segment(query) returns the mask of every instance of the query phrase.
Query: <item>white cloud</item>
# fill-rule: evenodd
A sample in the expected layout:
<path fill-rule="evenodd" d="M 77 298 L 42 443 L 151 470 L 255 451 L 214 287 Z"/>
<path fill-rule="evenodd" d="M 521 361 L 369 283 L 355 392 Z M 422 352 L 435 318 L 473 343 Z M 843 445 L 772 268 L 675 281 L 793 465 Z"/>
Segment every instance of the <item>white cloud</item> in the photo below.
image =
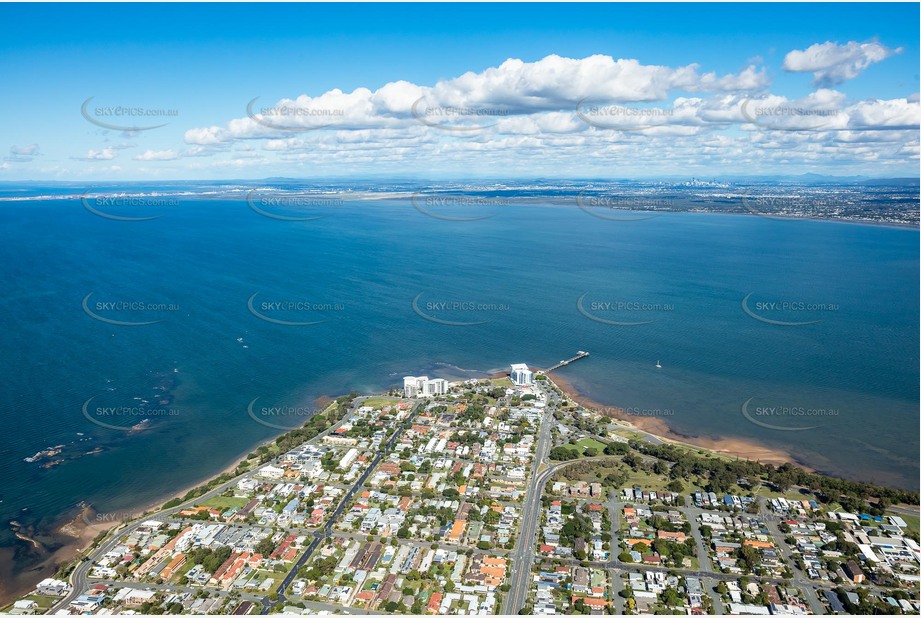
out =
<path fill-rule="evenodd" d="M 808 170 L 872 161 L 902 164 L 916 162 L 919 109 L 918 93 L 889 100 L 849 100 L 844 92 L 824 87 L 786 97 L 769 92 L 770 79 L 758 58 L 736 73 L 716 74 L 693 64 L 677 66 L 646 65 L 637 60 L 598 55 L 579 59 L 551 56 L 532 62 L 513 59 L 423 86 L 399 79 L 377 88 L 332 89 L 313 96 L 302 94 L 278 100 L 253 99 L 246 114 L 244 101 L 238 118 L 212 118 L 208 124 L 184 131 L 185 145 L 162 144 L 164 150 L 136 148 L 131 169 L 154 176 L 179 170 L 157 162 L 185 159 L 182 169 L 220 176 L 220 172 L 267 175 L 422 171 L 570 175 L 615 169 L 621 174 L 653 175 L 657 173 L 791 169 Z M 869 43 L 870 49 L 826 43 L 788 54 L 783 68 L 815 73 L 818 81 L 858 73 L 882 55 Z M 76 159 L 97 162 L 89 171 L 134 145 L 115 140 Z M 609 110 L 586 121 L 587 107 Z M 24 153 L 31 147 L 12 147 Z"/>
<path fill-rule="evenodd" d="M 98 151 L 93 149 L 88 150 L 85 156 L 81 157 L 74 157 L 79 160 L 110 160 L 116 157 L 113 147 L 108 147 Z"/>
<path fill-rule="evenodd" d="M 674 91 L 713 92 L 757 92 L 770 85 L 766 72 L 751 65 L 736 75 L 699 74 L 696 63 L 680 67 L 645 65 L 634 59 L 614 59 L 603 54 L 579 59 L 551 55 L 535 62 L 512 59 L 478 73 L 468 72 L 458 77 L 440 81 L 430 87 L 403 81 L 390 82 L 375 91 L 360 87 L 348 94 L 336 88 L 315 97 L 303 95 L 267 106 L 255 99 L 249 103 L 247 116 L 231 120 L 224 125 L 189 129 L 184 136 L 188 144 L 203 146 L 229 142 L 237 139 L 278 138 L 293 134 L 302 135 L 319 130 L 405 129 L 416 124 L 469 135 L 466 131 L 483 129 L 515 117 L 554 112 L 562 115 L 544 117 L 533 124 L 504 122 L 509 131 L 541 130 L 566 132 L 582 130 L 571 117 L 580 103 L 588 100 L 609 103 L 646 103 L 666 100 Z"/>
<path fill-rule="evenodd" d="M 194 128 L 185 132 L 184 138 L 187 143 L 202 146 L 218 144 L 228 140 L 233 137 L 229 131 L 216 126 L 205 128 Z"/>
<path fill-rule="evenodd" d="M 906 99 L 896 99 L 892 100 L 881 100 L 861 101 L 852 106 L 848 111 L 849 118 L 848 127 L 856 129 L 918 129 L 921 118 L 921 105 L 917 100 L 913 101 Z"/>
<path fill-rule="evenodd" d="M 783 68 L 791 72 L 813 72 L 813 85 L 820 87 L 826 87 L 838 85 L 856 77 L 869 66 L 901 52 L 901 48 L 891 49 L 877 42 L 858 43 L 854 40 L 843 45 L 831 42 L 817 43 L 804 50 L 792 50 L 784 57 Z"/>
<path fill-rule="evenodd" d="M 153 150 L 147 150 L 142 154 L 134 157 L 135 160 L 142 161 L 170 161 L 179 158 L 179 156 L 177 152 L 173 150 L 161 150 L 157 151 Z"/>

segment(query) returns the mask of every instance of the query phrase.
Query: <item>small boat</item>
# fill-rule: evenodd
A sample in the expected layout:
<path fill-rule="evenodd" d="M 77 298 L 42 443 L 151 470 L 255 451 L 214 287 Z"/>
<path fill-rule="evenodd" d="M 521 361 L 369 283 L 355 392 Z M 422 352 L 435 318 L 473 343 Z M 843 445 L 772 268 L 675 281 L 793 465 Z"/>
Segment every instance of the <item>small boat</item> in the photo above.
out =
<path fill-rule="evenodd" d="M 662 368 L 662 364 L 661 366 L 659 359 L 658 361 L 657 359 L 656 368 Z"/>

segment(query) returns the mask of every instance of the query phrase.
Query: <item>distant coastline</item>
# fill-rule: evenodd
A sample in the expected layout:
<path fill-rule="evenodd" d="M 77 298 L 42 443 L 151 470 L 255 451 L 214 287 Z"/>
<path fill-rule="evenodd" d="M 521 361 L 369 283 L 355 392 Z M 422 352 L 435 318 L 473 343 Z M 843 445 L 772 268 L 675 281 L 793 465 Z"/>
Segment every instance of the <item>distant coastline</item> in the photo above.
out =
<path fill-rule="evenodd" d="M 238 180 L 219 183 L 204 181 L 162 181 L 155 186 L 139 181 L 120 181 L 115 187 L 90 193 L 80 182 L 0 183 L 0 202 L 21 202 L 59 200 L 79 200 L 92 211 L 89 202 L 103 197 L 156 199 L 225 200 L 250 202 L 253 195 L 271 196 L 280 200 L 292 197 L 328 198 L 338 206 L 346 202 L 409 202 L 420 212 L 439 218 L 438 211 L 455 212 L 472 208 L 480 210 L 516 205 L 573 206 L 601 219 L 612 217 L 603 213 L 661 214 L 670 213 L 742 214 L 784 220 L 832 221 L 919 229 L 917 202 L 919 181 L 913 178 L 876 179 L 815 177 L 807 176 L 776 178 L 726 178 L 719 181 L 660 179 L 624 180 L 593 179 L 523 180 L 447 182 L 409 180 L 384 183 L 358 180 L 324 181 L 293 179 Z"/>

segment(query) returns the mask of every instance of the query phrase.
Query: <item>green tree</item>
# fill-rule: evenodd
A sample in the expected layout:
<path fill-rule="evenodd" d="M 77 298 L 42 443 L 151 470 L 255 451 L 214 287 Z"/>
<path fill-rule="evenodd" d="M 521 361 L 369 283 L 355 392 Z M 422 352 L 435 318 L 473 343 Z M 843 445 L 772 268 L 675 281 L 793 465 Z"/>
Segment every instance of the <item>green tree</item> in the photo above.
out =
<path fill-rule="evenodd" d="M 269 556 L 275 550 L 276 546 L 272 541 L 270 537 L 268 537 L 261 540 L 255 545 L 254 550 L 257 553 L 261 554 L 265 557 Z"/>

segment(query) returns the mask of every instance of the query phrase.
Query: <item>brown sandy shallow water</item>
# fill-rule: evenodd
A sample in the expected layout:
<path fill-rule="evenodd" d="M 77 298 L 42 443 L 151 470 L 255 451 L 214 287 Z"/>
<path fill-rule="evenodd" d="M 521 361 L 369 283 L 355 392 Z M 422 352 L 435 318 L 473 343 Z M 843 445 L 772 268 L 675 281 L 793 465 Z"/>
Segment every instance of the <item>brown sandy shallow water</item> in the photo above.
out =
<path fill-rule="evenodd" d="M 60 564 L 72 561 L 81 549 L 88 547 L 97 535 L 116 524 L 109 522 L 97 522 L 93 520 L 95 511 L 89 506 L 81 505 L 69 513 L 52 528 L 50 533 L 40 533 L 13 525 L 16 535 L 21 542 L 12 547 L 0 547 L 0 606 L 6 605 L 18 597 L 31 591 L 39 581 L 54 574 Z M 31 566 L 27 570 L 19 571 L 14 568 L 16 564 L 27 560 Z"/>
<path fill-rule="evenodd" d="M 583 395 L 562 375 L 554 372 L 547 377 L 572 400 L 582 406 L 617 420 L 627 428 L 631 428 L 648 433 L 665 442 L 676 443 L 709 450 L 722 455 L 761 462 L 767 464 L 780 465 L 784 463 L 791 463 L 810 472 L 815 472 L 812 468 L 798 461 L 793 454 L 783 450 L 769 447 L 752 440 L 732 437 L 716 438 L 690 436 L 674 431 L 661 418 L 634 416 L 630 416 L 621 408 L 600 403 Z M 498 372 L 487 376 L 491 379 L 508 378 L 508 372 Z M 532 368 L 535 372 L 540 369 Z"/>
<path fill-rule="evenodd" d="M 571 399 L 583 407 L 595 410 L 619 421 L 631 428 L 646 432 L 664 441 L 706 449 L 722 455 L 756 461 L 766 464 L 780 465 L 784 463 L 794 464 L 810 472 L 815 471 L 797 460 L 794 455 L 781 449 L 772 448 L 752 440 L 734 437 L 717 438 L 690 436 L 673 431 L 662 418 L 634 416 L 628 416 L 623 409 L 594 401 L 582 395 L 562 376 L 554 372 L 547 377 L 554 383 Z"/>

